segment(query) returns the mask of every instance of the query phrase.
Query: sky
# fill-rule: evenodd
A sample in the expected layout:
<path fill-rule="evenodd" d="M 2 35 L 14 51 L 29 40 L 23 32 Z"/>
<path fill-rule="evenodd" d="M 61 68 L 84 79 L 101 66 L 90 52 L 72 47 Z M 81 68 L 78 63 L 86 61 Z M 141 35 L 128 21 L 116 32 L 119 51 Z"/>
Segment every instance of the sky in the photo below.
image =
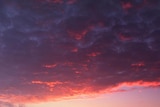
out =
<path fill-rule="evenodd" d="M 0 0 L 0 107 L 118 107 L 159 107 L 160 103 L 158 100 L 160 95 L 160 13 L 160 0 Z"/>

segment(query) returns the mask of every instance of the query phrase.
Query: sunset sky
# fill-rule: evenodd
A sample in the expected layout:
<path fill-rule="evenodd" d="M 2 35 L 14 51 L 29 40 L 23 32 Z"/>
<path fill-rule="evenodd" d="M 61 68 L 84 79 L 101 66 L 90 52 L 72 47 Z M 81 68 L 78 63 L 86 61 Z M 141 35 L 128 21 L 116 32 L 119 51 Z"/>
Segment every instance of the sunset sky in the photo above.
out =
<path fill-rule="evenodd" d="M 160 0 L 0 0 L 0 107 L 160 107 L 160 24 Z"/>

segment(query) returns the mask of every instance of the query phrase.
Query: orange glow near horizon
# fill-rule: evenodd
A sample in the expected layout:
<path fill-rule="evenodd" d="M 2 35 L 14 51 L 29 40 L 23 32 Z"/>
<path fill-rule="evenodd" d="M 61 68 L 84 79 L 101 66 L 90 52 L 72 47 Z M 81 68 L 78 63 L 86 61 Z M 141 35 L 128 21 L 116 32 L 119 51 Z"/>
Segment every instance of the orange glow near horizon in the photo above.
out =
<path fill-rule="evenodd" d="M 160 92 L 158 88 L 151 89 L 153 88 L 148 88 L 150 89 L 141 89 L 144 90 L 140 93 L 138 89 L 136 90 L 129 91 L 125 92 L 112 93 L 108 94 L 103 94 L 96 97 L 84 98 L 83 97 L 75 99 L 62 100 L 58 101 L 42 103 L 37 104 L 33 103 L 32 104 L 28 104 L 27 107 L 61 107 L 95 107 L 133 107 L 137 106 L 144 107 L 159 107 L 160 102 L 158 100 L 160 93 Z M 148 94 L 149 91 L 152 91 L 152 94 Z"/>
<path fill-rule="evenodd" d="M 160 22 L 160 0 L 0 0 L 0 107 L 159 107 L 160 105 Z"/>
<path fill-rule="evenodd" d="M 24 103 L 38 103 L 43 102 L 56 101 L 77 99 L 94 98 L 95 98 L 101 95 L 106 94 L 108 94 L 107 95 L 112 93 L 116 95 L 116 93 L 122 92 L 130 92 L 133 88 L 138 86 L 140 88 L 149 87 L 155 87 L 155 88 L 160 86 L 160 82 L 148 82 L 138 81 L 136 82 L 125 82 L 118 85 L 114 87 L 109 88 L 98 92 L 91 91 L 88 86 L 88 90 L 87 88 L 82 90 L 80 89 L 70 89 L 70 92 L 68 93 L 64 93 L 60 96 L 55 96 L 49 95 L 52 93 L 46 93 L 45 95 L 39 96 L 41 98 L 37 99 L 37 96 L 28 95 L 26 96 L 13 96 L 7 99 L 15 103 L 21 102 Z M 62 85 L 63 83 L 58 81 L 54 82 L 48 82 L 36 81 L 32 81 L 32 85 L 33 84 L 45 85 L 49 87 L 49 91 L 51 92 L 54 90 L 52 90 L 55 85 Z M 122 88 L 124 87 L 128 87 L 127 90 L 123 90 Z M 76 93 L 73 95 L 71 95 L 71 93 Z M 1 96 L 2 98 L 8 96 Z M 137 88 L 133 89 L 135 90 L 139 88 Z M 60 90 L 57 90 L 58 94 L 59 93 L 58 91 Z"/>

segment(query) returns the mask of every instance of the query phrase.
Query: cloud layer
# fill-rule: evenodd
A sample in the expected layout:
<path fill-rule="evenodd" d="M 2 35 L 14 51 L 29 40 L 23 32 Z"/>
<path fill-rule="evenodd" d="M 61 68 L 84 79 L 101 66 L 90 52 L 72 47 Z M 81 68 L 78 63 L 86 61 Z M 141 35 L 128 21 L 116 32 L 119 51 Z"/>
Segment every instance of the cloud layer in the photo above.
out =
<path fill-rule="evenodd" d="M 98 93 L 105 90 L 112 91 L 112 88 L 118 87 L 125 84 L 126 85 L 155 86 L 160 86 L 160 4 L 159 0 L 89 0 L 1 0 L 0 3 L 0 78 L 0 98 L 3 99 L 15 102 L 23 102 L 53 100 L 61 98 L 83 94 L 91 94 Z"/>

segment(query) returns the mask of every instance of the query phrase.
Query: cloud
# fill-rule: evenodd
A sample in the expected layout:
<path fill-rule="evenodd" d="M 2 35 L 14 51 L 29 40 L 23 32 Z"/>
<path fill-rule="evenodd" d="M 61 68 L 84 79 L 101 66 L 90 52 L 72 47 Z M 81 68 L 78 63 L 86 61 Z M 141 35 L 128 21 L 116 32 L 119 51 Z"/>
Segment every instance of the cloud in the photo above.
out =
<path fill-rule="evenodd" d="M 25 106 L 20 104 L 18 105 L 17 105 L 7 102 L 0 101 L 0 106 L 3 107 L 25 107 Z"/>
<path fill-rule="evenodd" d="M 86 95 L 120 91 L 123 86 L 133 87 L 138 85 L 144 87 L 159 87 L 160 83 L 160 39 L 159 35 L 160 33 L 159 18 L 160 2 L 157 0 L 114 0 L 116 1 L 107 0 L 84 0 L 36 0 L 32 1 L 24 0 L 16 0 L 12 1 L 0 0 L 0 6 L 1 10 L 0 15 L 0 74 L 0 98 L 9 102 L 35 102 L 55 100 L 68 97 L 72 97 L 84 94 Z M 0 103 L 5 106 L 10 107 L 10 103 Z"/>
<path fill-rule="evenodd" d="M 9 103 L 5 102 L 0 102 L 0 106 L 7 107 L 15 107 L 15 106 Z"/>

